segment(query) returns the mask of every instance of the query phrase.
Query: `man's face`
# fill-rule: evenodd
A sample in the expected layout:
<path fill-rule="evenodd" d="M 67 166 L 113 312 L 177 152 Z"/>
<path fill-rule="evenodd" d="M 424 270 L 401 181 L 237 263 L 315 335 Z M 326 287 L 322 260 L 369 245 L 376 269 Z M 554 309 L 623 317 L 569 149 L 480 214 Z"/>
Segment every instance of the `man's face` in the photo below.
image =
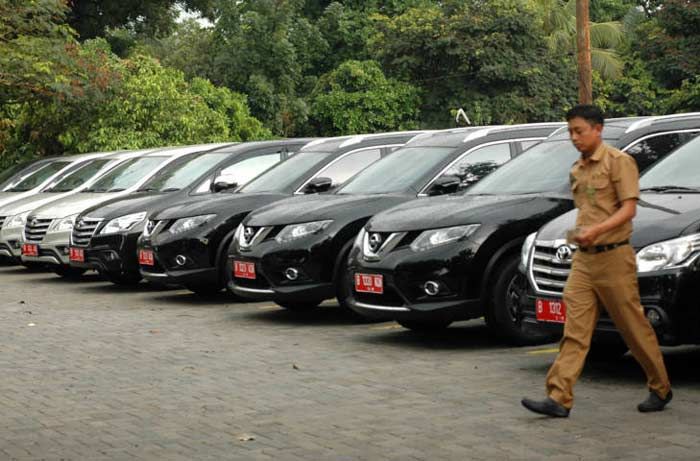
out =
<path fill-rule="evenodd" d="M 592 124 L 588 121 L 580 117 L 576 117 L 568 121 L 568 127 L 571 141 L 580 152 L 587 154 L 592 154 L 600 144 L 602 140 L 602 134 L 603 126 L 599 124 Z"/>

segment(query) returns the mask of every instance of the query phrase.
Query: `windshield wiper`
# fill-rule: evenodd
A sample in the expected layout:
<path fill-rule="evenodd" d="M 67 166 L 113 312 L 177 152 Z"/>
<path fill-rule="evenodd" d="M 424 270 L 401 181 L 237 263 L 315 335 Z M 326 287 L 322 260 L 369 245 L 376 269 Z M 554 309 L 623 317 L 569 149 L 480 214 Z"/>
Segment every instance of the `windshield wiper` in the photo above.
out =
<path fill-rule="evenodd" d="M 114 192 L 120 192 L 126 190 L 125 188 L 115 188 L 111 189 L 105 191 L 109 193 Z"/>
<path fill-rule="evenodd" d="M 644 192 L 673 192 L 677 191 L 686 192 L 700 192 L 700 188 L 695 187 L 691 187 L 672 185 L 666 185 L 664 186 L 659 186 L 643 188 L 639 191 Z"/>
<path fill-rule="evenodd" d="M 91 188 L 81 191 L 84 193 L 99 193 L 106 192 L 107 190 L 103 188 L 95 189 L 97 188 Z"/>
<path fill-rule="evenodd" d="M 179 188 L 167 188 L 160 191 L 161 192 L 171 192 L 178 191 L 181 189 Z"/>
<path fill-rule="evenodd" d="M 54 193 L 68 192 L 74 190 L 71 188 L 63 188 L 61 189 L 54 188 L 43 191 L 43 192 Z"/>
<path fill-rule="evenodd" d="M 155 191 L 158 189 L 153 187 L 149 187 L 147 188 L 143 188 L 136 191 L 139 192 L 150 192 Z"/>

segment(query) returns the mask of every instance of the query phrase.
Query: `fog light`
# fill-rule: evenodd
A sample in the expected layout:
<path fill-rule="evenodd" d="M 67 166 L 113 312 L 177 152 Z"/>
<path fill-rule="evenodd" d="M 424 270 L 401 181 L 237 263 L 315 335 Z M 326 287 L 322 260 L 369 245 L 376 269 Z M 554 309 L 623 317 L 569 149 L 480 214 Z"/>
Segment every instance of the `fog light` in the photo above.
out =
<path fill-rule="evenodd" d="M 19 249 L 21 248 L 21 244 L 16 240 L 11 240 L 8 242 L 10 246 L 14 249 Z"/>
<path fill-rule="evenodd" d="M 183 255 L 177 255 L 175 258 L 175 263 L 179 266 L 183 266 L 186 264 L 187 260 L 187 258 Z"/>
<path fill-rule="evenodd" d="M 660 313 L 655 309 L 652 308 L 647 311 L 646 316 L 649 321 L 653 326 L 657 326 L 661 323 L 662 319 L 662 317 Z"/>
<path fill-rule="evenodd" d="M 430 296 L 435 296 L 439 294 L 440 289 L 440 285 L 436 282 L 432 281 L 429 281 L 425 283 L 423 287 L 426 294 Z"/>
<path fill-rule="evenodd" d="M 289 280 L 293 281 L 297 280 L 299 276 L 299 272 L 297 269 L 293 268 L 287 268 L 284 272 L 285 277 Z"/>

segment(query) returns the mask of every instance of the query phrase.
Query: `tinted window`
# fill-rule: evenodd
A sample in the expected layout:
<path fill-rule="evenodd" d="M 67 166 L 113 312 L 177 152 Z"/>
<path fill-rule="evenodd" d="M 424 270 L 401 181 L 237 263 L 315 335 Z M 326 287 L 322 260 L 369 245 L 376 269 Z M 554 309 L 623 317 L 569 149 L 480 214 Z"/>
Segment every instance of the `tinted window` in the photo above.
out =
<path fill-rule="evenodd" d="M 417 194 L 421 186 L 420 181 L 442 164 L 446 162 L 455 148 L 443 147 L 405 147 L 375 163 L 360 173 L 337 192 L 344 194 L 377 194 L 399 192 L 414 190 Z"/>
<path fill-rule="evenodd" d="M 229 166 L 221 171 L 220 176 L 216 179 L 231 184 L 235 183 L 239 185 L 245 184 L 257 176 L 264 171 L 279 163 L 281 159 L 281 153 L 275 153 L 249 158 Z"/>
<path fill-rule="evenodd" d="M 246 193 L 255 193 L 281 191 L 288 188 L 301 179 L 310 171 L 322 165 L 332 154 L 328 152 L 300 152 L 254 179 L 239 191 Z"/>
<path fill-rule="evenodd" d="M 59 171 L 67 166 L 72 162 L 66 161 L 54 161 L 33 172 L 29 176 L 25 176 L 20 180 L 13 184 L 10 184 L 7 191 L 18 192 L 28 191 L 40 185 Z"/>
<path fill-rule="evenodd" d="M 697 188 L 700 187 L 700 139 L 696 139 L 680 147 L 672 154 L 664 158 L 648 170 L 640 179 L 640 188 L 645 188 L 665 186 L 677 186 Z"/>
<path fill-rule="evenodd" d="M 133 186 L 145 177 L 153 173 L 168 157 L 156 156 L 158 157 L 145 157 L 128 160 L 122 163 L 105 174 L 88 189 L 84 192 L 117 192 L 125 190 Z"/>
<path fill-rule="evenodd" d="M 48 161 L 31 161 L 29 162 L 23 162 L 9 167 L 0 173 L 0 191 L 3 190 L 12 183 L 48 164 Z"/>
<path fill-rule="evenodd" d="M 520 142 L 521 150 L 524 151 L 537 144 L 541 142 L 541 140 L 530 140 L 526 141 L 522 141 Z"/>
<path fill-rule="evenodd" d="M 165 167 L 143 185 L 140 190 L 155 191 L 173 191 L 178 190 L 189 185 L 198 178 L 224 159 L 227 153 L 206 153 L 204 154 L 198 154 L 193 157 L 189 156 L 182 160 L 177 161 Z"/>
<path fill-rule="evenodd" d="M 343 183 L 353 176 L 381 158 L 381 149 L 379 148 L 361 150 L 345 155 L 325 168 L 315 175 L 317 177 L 326 177 L 332 180 L 333 188 Z"/>
<path fill-rule="evenodd" d="M 94 177 L 110 160 L 105 159 L 98 159 L 85 162 L 75 169 L 65 174 L 63 174 L 43 190 L 43 192 L 66 192 L 71 191 L 81 186 Z"/>
<path fill-rule="evenodd" d="M 467 194 L 518 194 L 561 190 L 568 183 L 569 171 L 573 163 L 579 158 L 580 154 L 569 140 L 540 143 L 506 164 L 470 188 Z"/>
<path fill-rule="evenodd" d="M 636 143 L 626 149 L 626 152 L 633 156 L 636 160 L 640 171 L 644 170 L 670 152 L 697 136 L 699 132 L 686 132 L 684 133 L 667 133 L 653 136 Z"/>
<path fill-rule="evenodd" d="M 457 162 L 444 172 L 440 177 L 449 176 L 457 176 L 461 182 L 461 187 L 466 187 L 478 181 L 482 178 L 496 169 L 501 165 L 511 159 L 510 144 L 507 142 L 477 148 L 464 156 Z"/>

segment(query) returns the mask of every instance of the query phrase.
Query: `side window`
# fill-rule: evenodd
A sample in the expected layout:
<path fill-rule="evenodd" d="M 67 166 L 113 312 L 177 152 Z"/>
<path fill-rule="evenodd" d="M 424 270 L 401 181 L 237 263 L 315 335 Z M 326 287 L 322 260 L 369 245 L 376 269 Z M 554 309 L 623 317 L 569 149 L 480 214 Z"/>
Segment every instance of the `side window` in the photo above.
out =
<path fill-rule="evenodd" d="M 343 157 L 331 164 L 314 176 L 319 177 L 326 177 L 332 180 L 333 187 L 338 186 L 376 161 L 380 159 L 381 155 L 381 148 L 373 148 L 354 152 Z"/>
<path fill-rule="evenodd" d="M 449 176 L 457 176 L 461 182 L 461 188 L 465 188 L 474 183 L 493 171 L 497 168 L 511 159 L 510 143 L 504 142 L 505 143 L 493 144 L 479 148 L 467 154 L 445 171 L 440 177 Z"/>
<path fill-rule="evenodd" d="M 278 163 L 281 159 L 281 153 L 273 153 L 254 157 L 246 159 L 225 168 L 221 172 L 217 180 L 229 183 L 235 183 L 241 186 L 248 182 L 259 174 Z"/>
<path fill-rule="evenodd" d="M 700 132 L 685 132 L 681 133 L 670 133 L 660 134 L 640 141 L 627 148 L 625 151 L 636 159 L 640 172 L 644 170 L 657 161 L 664 157 L 669 153 L 697 136 Z"/>
<path fill-rule="evenodd" d="M 521 141 L 520 144 L 520 151 L 522 152 L 537 144 L 538 144 L 542 141 L 539 140 L 529 140 L 525 141 Z"/>

